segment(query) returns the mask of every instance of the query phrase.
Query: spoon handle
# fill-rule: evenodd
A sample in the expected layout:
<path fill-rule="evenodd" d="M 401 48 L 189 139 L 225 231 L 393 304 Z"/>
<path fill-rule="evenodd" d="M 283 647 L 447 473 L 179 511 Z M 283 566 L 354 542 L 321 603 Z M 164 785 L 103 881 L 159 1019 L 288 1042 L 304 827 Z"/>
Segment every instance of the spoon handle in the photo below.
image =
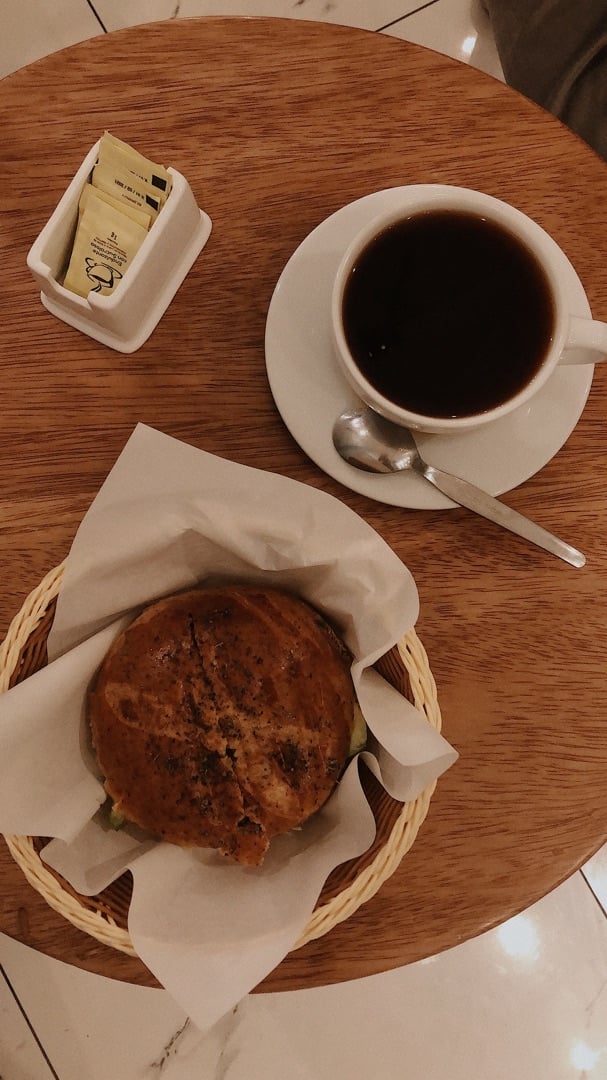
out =
<path fill-rule="evenodd" d="M 583 567 L 586 561 L 584 554 L 564 542 L 548 531 L 467 481 L 429 465 L 425 465 L 418 469 L 437 489 L 457 503 L 490 520 L 533 543 L 576 567 Z"/>

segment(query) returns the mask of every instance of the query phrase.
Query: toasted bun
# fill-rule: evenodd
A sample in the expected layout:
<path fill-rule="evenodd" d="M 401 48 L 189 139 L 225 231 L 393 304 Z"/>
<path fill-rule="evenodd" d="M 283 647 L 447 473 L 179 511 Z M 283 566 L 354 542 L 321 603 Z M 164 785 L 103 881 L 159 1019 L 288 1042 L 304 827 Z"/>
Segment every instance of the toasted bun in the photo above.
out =
<path fill-rule="evenodd" d="M 335 786 L 347 758 L 353 725 L 354 703 L 349 654 L 324 619 L 306 603 L 285 591 L 250 585 L 232 585 L 221 587 L 202 587 L 152 603 L 116 640 L 99 670 L 89 693 L 88 708 L 93 745 L 107 790 L 121 814 L 159 838 L 184 846 L 211 847 L 242 864 L 260 865 L 271 837 L 299 826 L 325 802 Z"/>

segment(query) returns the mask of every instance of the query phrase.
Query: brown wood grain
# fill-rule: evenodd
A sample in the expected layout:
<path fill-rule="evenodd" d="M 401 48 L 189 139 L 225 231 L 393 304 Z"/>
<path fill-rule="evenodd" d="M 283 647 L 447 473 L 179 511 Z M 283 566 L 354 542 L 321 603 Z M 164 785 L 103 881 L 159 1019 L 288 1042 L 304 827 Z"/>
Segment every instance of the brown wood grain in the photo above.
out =
<path fill-rule="evenodd" d="M 462 510 L 427 512 L 395 509 L 350 492 L 318 470 L 292 440 L 276 411 L 266 379 L 263 345 L 266 313 L 276 280 L 292 252 L 314 226 L 347 202 L 384 187 L 429 181 L 474 187 L 514 203 L 554 235 L 578 271 L 596 318 L 607 318 L 607 171 L 603 162 L 559 122 L 503 85 L 463 65 L 396 39 L 337 26 L 285 20 L 211 18 L 170 21 L 118 32 L 72 47 L 15 73 L 0 84 L 2 131 L 0 190 L 2 272 L 0 478 L 1 635 L 27 594 L 65 555 L 81 518 L 138 420 L 227 458 L 289 475 L 335 494 L 368 520 L 411 568 L 420 589 L 419 627 L 439 687 L 446 737 L 461 751 L 458 763 L 441 779 L 415 846 L 376 897 L 328 935 L 289 956 L 260 988 L 277 990 L 346 980 L 399 966 L 462 942 L 523 909 L 571 874 L 607 838 L 607 748 L 605 706 L 607 564 L 605 470 L 606 370 L 597 369 L 587 409 L 564 449 L 537 475 L 504 499 L 584 551 L 589 563 L 579 572 Z M 86 153 L 105 128 L 184 173 L 215 226 L 211 239 L 148 343 L 129 357 L 110 351 L 45 312 L 25 264 L 27 251 Z M 143 965 L 94 942 L 51 912 L 0 847 L 0 929 L 40 950 L 106 976 L 155 985 Z"/>

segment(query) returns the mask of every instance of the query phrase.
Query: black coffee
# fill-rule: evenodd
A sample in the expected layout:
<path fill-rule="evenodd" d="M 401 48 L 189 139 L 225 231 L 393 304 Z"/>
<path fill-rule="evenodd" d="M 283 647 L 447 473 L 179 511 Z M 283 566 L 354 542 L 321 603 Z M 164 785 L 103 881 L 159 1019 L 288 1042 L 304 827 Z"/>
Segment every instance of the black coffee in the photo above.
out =
<path fill-rule="evenodd" d="M 544 272 L 533 254 L 506 230 L 474 213 L 446 210 L 422 212 L 385 228 L 363 251 L 346 284 L 343 303 L 344 330 L 353 358 L 367 380 L 389 400 L 412 411 L 435 417 L 463 417 L 481 413 L 509 400 L 526 386 L 541 365 L 550 344 L 554 321 L 552 294 Z"/>

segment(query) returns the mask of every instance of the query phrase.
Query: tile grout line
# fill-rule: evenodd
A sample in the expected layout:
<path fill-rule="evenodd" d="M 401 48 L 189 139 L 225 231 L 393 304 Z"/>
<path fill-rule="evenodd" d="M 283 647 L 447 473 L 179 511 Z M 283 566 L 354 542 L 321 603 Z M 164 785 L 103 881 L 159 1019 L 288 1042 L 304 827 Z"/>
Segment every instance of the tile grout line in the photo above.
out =
<path fill-rule="evenodd" d="M 396 25 L 414 15 L 439 2 L 439 0 L 427 0 L 427 2 L 422 4 L 413 10 L 408 12 L 404 15 L 398 17 L 379 27 L 375 32 L 379 33 Z M 108 34 L 108 29 L 104 24 L 94 5 L 93 0 L 84 0 L 98 22 L 103 32 Z M 178 17 L 180 4 L 178 3 L 171 17 L 172 18 Z"/>
<path fill-rule="evenodd" d="M 53 1066 L 16 992 L 11 982 L 3 965 L 0 962 L 0 974 L 3 978 L 35 1042 L 47 1065 L 54 1080 L 61 1080 Z"/>
<path fill-rule="evenodd" d="M 422 4 L 417 8 L 404 15 L 392 20 L 384 25 L 378 28 L 376 32 L 382 32 L 389 28 L 394 26 L 404 21 L 411 16 L 415 15 L 429 7 L 434 5 L 440 1 L 438 0 L 427 0 L 427 2 Z"/>
<path fill-rule="evenodd" d="M 579 871 L 586 886 L 591 893 L 605 918 L 607 919 L 607 909 L 597 894 L 590 881 L 584 872 L 584 868 L 582 866 Z"/>
<path fill-rule="evenodd" d="M 108 33 L 107 29 L 98 13 L 95 8 L 92 0 L 86 0 L 87 5 L 95 17 L 104 33 Z"/>

